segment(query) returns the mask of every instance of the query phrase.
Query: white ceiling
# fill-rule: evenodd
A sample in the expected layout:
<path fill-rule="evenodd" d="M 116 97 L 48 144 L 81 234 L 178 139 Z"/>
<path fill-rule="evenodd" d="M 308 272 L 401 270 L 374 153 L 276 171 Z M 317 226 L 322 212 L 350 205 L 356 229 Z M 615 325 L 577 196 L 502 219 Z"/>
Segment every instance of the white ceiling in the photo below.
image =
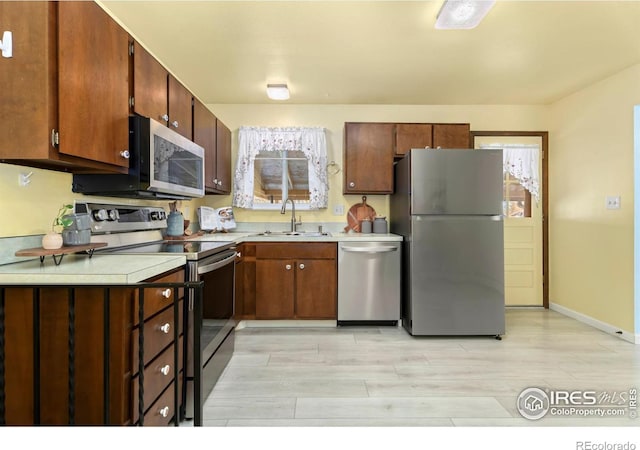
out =
<path fill-rule="evenodd" d="M 481 24 L 474 30 L 435 30 L 434 22 L 442 1 L 211 1 L 121 1 L 102 0 L 101 4 L 118 20 L 204 103 L 254 104 L 275 103 L 266 97 L 266 83 L 288 83 L 291 93 L 290 104 L 546 104 L 557 100 L 590 84 L 640 62 L 640 1 L 498 1 Z"/>

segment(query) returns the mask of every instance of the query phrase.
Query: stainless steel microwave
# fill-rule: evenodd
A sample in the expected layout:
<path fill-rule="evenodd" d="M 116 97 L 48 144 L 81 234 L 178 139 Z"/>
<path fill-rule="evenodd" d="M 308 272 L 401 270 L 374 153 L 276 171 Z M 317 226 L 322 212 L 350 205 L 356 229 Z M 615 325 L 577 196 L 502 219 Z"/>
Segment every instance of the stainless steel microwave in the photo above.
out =
<path fill-rule="evenodd" d="M 73 174 L 73 192 L 91 195 L 131 198 L 162 199 L 186 199 L 204 196 L 204 149 L 166 126 L 150 118 L 137 115 L 130 117 L 129 139 L 130 162 L 128 174 Z"/>

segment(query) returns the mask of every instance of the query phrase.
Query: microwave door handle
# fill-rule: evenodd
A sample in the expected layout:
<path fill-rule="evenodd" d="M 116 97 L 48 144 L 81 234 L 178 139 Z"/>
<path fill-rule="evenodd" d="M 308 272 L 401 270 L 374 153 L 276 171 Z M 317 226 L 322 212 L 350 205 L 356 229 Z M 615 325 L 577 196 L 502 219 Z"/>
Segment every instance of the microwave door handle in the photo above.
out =
<path fill-rule="evenodd" d="M 233 254 L 221 260 L 217 261 L 213 263 L 202 266 L 198 266 L 197 272 L 199 276 L 200 275 L 216 270 L 229 264 L 235 261 L 236 256 L 236 252 L 233 252 Z"/>

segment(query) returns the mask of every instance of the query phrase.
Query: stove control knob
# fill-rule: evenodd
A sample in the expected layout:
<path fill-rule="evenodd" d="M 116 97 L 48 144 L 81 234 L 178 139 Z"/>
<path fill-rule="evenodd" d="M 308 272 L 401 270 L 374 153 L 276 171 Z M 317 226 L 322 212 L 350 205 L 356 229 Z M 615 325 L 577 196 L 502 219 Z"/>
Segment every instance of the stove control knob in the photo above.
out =
<path fill-rule="evenodd" d="M 111 221 L 116 221 L 118 218 L 119 220 L 119 213 L 117 209 L 113 209 L 108 211 L 108 220 Z"/>
<path fill-rule="evenodd" d="M 106 209 L 98 209 L 100 210 L 96 210 L 92 211 L 92 215 L 95 221 L 103 221 L 108 219 L 108 213 Z"/>

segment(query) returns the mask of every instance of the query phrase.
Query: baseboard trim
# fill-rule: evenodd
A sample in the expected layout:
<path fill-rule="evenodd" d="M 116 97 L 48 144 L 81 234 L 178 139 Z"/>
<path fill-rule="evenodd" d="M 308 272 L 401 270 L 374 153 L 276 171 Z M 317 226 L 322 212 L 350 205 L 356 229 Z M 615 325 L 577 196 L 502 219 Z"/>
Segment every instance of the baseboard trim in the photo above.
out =
<path fill-rule="evenodd" d="M 249 328 L 287 328 L 292 327 L 303 328 L 326 327 L 330 327 L 337 328 L 337 320 L 242 320 L 237 324 L 236 329 Z"/>
<path fill-rule="evenodd" d="M 549 309 L 553 310 L 567 316 L 600 330 L 606 333 L 631 343 L 636 344 L 640 344 L 640 335 L 635 335 L 632 333 L 627 332 L 607 323 L 565 307 L 555 303 L 549 302 Z"/>

